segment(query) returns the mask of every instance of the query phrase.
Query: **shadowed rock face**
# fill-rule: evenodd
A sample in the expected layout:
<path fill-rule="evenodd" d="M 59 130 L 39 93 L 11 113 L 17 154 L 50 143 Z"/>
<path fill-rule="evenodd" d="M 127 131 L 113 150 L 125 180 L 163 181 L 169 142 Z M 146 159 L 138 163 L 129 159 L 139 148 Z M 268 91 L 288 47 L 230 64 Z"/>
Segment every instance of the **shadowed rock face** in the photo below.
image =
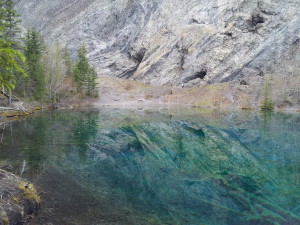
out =
<path fill-rule="evenodd" d="M 55 0 L 51 1 L 43 0 L 16 0 L 16 8 L 22 16 L 24 28 L 35 28 L 41 32 L 47 43 L 53 43 L 58 41 L 72 51 L 73 55 L 78 47 L 83 43 L 87 45 L 90 59 L 100 75 L 108 75 L 126 78 L 134 78 L 146 83 L 157 84 L 174 84 L 179 85 L 183 83 L 189 86 L 236 80 L 243 77 L 261 76 L 265 74 L 279 74 L 283 76 L 291 76 L 295 72 L 299 55 L 300 40 L 299 35 L 300 29 L 299 0 L 274 1 L 266 0 L 245 1 L 227 0 L 155 0 L 151 1 L 143 0 L 70 0 L 63 1 Z"/>

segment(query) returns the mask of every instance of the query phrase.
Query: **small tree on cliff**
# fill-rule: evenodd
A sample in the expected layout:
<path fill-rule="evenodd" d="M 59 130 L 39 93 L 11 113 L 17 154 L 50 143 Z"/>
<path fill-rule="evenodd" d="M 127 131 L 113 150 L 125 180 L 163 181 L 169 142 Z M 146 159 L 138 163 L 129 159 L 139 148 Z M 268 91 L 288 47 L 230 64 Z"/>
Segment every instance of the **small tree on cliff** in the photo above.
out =
<path fill-rule="evenodd" d="M 88 60 L 86 56 L 87 52 L 85 46 L 83 45 L 78 49 L 77 54 L 77 59 L 73 69 L 73 73 L 74 81 L 76 82 L 78 90 L 83 92 L 89 96 L 93 97 L 97 95 L 97 89 L 96 78 L 97 76 L 95 71 L 89 64 Z"/>
<path fill-rule="evenodd" d="M 263 88 L 263 96 L 262 96 L 263 98 L 261 102 L 261 110 L 266 111 L 270 111 L 274 109 L 273 103 L 270 97 L 270 84 L 269 79 L 265 77 L 264 79 Z"/>

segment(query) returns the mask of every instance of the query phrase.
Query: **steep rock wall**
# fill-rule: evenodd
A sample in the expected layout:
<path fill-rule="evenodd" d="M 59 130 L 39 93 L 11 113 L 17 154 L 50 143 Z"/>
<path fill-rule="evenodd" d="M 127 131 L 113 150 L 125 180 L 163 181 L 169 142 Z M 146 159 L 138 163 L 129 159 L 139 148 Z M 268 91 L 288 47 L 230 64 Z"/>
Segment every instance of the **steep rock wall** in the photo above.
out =
<path fill-rule="evenodd" d="M 15 0 L 17 10 L 22 16 L 24 28 L 35 28 L 41 32 L 47 43 L 59 42 L 74 54 L 76 50 L 81 44 L 85 43 L 89 52 L 88 56 L 100 75 L 106 75 L 133 79 L 152 84 L 167 84 L 191 86 L 237 80 L 249 77 L 262 76 L 266 74 L 275 74 L 286 77 L 299 76 L 298 63 L 300 56 L 300 14 L 299 10 L 300 4 L 299 0 L 256 0 L 252 1 L 238 0 L 155 0 L 151 1 L 141 0 L 71 0 L 62 1 L 56 0 L 51 1 L 43 0 Z"/>

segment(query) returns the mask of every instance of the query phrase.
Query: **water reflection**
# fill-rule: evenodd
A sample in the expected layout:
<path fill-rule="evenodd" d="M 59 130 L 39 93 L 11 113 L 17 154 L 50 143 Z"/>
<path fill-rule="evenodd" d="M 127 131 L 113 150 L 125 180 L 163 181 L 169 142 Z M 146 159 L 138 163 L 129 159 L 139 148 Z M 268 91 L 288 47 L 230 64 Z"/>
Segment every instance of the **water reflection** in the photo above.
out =
<path fill-rule="evenodd" d="M 14 122 L 12 126 L 13 132 L 7 127 L 4 131 L 4 137 L 0 149 L 0 158 L 2 167 L 19 174 L 25 159 L 27 163 L 23 175 L 31 180 L 35 181 L 43 192 L 44 203 L 43 211 L 33 224 L 51 222 L 55 224 L 208 224 L 214 225 L 257 224 L 300 224 L 300 208 L 299 204 L 300 192 L 300 139 L 300 116 L 296 114 L 261 114 L 246 112 L 202 112 L 175 110 L 161 111 L 94 109 L 96 110 L 47 113 L 20 121 Z"/>

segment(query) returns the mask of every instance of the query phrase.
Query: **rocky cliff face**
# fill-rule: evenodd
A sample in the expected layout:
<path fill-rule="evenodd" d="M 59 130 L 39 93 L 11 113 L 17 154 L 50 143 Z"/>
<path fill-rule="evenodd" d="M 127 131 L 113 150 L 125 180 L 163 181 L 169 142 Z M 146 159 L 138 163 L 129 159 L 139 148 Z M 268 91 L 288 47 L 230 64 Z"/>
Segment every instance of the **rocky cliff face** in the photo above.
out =
<path fill-rule="evenodd" d="M 41 32 L 47 43 L 59 42 L 73 53 L 82 44 L 86 44 L 89 52 L 89 58 L 97 70 L 99 75 L 107 75 L 133 79 L 152 84 L 167 84 L 192 86 L 210 83 L 224 82 L 252 77 L 260 77 L 266 74 L 273 74 L 291 78 L 299 75 L 296 62 L 300 59 L 300 14 L 299 10 L 300 4 L 299 0 L 256 0 L 252 1 L 236 0 L 155 0 L 151 1 L 143 0 L 71 0 L 62 1 L 56 0 L 51 1 L 43 0 L 15 0 L 17 10 L 22 16 L 24 28 L 35 28 Z"/>

